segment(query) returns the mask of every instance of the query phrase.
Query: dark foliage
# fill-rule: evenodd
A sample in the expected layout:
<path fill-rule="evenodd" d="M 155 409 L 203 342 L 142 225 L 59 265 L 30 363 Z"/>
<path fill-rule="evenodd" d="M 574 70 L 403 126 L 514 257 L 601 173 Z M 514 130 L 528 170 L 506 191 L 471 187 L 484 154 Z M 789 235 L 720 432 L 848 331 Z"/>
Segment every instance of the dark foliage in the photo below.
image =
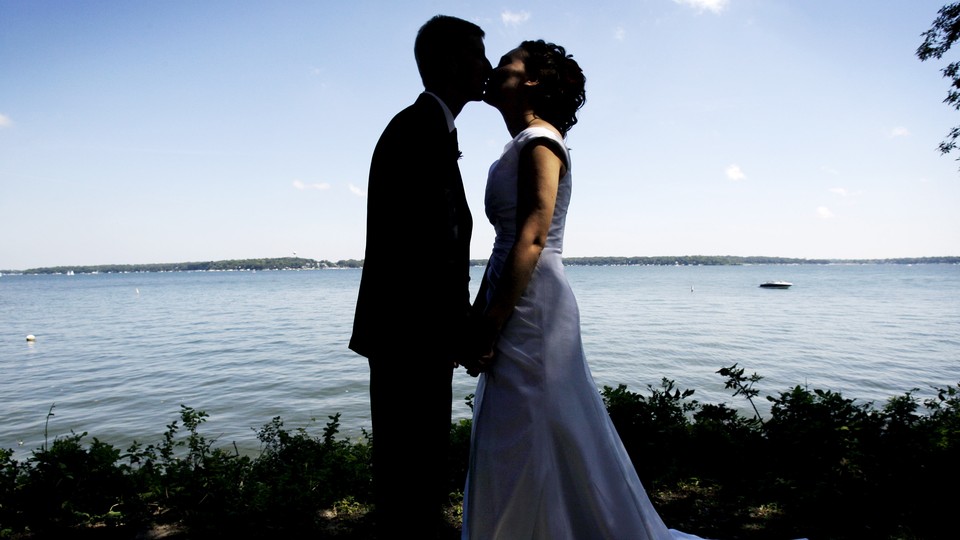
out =
<path fill-rule="evenodd" d="M 758 415 L 746 419 L 725 405 L 705 405 L 683 400 L 693 392 L 674 390 L 674 382 L 666 380 L 647 397 L 627 392 L 624 386 L 602 389 L 613 420 L 646 485 L 650 488 L 667 524 L 712 538 L 949 538 L 954 528 L 949 510 L 958 501 L 952 493 L 960 480 L 960 387 L 937 388 L 938 397 L 919 404 L 912 391 L 890 399 L 882 408 L 848 399 L 834 392 L 797 386 L 768 399 L 773 403 L 769 420 L 762 422 Z M 727 387 L 752 402 L 759 392 L 752 386 L 763 378 L 755 374 L 748 377 L 735 365 L 718 371 L 727 378 Z"/>
<path fill-rule="evenodd" d="M 798 386 L 766 398 L 772 402 L 770 417 L 744 416 L 726 405 L 701 404 L 667 378 L 643 396 L 622 386 L 601 391 L 607 408 L 659 512 L 669 526 L 711 538 L 742 539 L 788 538 L 889 539 L 952 538 L 956 487 L 960 481 L 960 386 L 935 389 L 936 397 L 920 402 L 913 390 L 890 399 L 881 407 L 860 403 L 834 392 Z M 150 527 L 173 525 L 182 532 L 175 538 L 368 538 L 370 533 L 370 434 L 353 441 L 338 439 L 339 414 L 332 416 L 319 437 L 310 436 L 304 427 L 289 432 L 277 416 L 257 431 L 262 451 L 253 458 L 217 446 L 199 432 L 207 414 L 182 406 L 179 420 L 169 424 L 160 442 L 145 446 L 136 443 L 125 453 L 95 438 L 87 444 L 85 433 L 62 436 L 34 451 L 30 459 L 16 461 L 11 450 L 0 451 L 0 538 L 134 538 Z M 451 533 L 455 536 L 469 451 L 470 421 L 460 421 L 451 426 L 452 453 L 449 464 Z M 734 365 L 720 370 L 728 388 L 752 403 L 762 378 Z M 416 418 L 411 418 L 411 446 L 416 444 Z"/>
<path fill-rule="evenodd" d="M 940 10 L 930 29 L 923 33 L 924 40 L 915 53 L 922 62 L 931 59 L 941 59 L 960 37 L 960 1 L 943 6 Z M 955 61 L 950 63 L 941 70 L 944 77 L 950 80 L 951 85 L 944 103 L 960 111 L 960 61 Z M 957 142 L 960 137 L 960 126 L 953 128 L 939 146 L 941 153 L 946 154 L 957 148 Z"/>

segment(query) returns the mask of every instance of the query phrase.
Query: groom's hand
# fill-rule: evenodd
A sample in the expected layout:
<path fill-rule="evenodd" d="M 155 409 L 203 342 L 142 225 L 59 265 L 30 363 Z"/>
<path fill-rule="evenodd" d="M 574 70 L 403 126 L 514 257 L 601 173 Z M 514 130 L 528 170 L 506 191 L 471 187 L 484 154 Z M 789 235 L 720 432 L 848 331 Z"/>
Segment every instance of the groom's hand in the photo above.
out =
<path fill-rule="evenodd" d="M 478 377 L 483 370 L 479 363 L 477 359 L 471 359 L 467 360 L 464 360 L 459 363 L 462 365 L 470 376 L 474 377 Z"/>
<path fill-rule="evenodd" d="M 491 347 L 487 352 L 479 354 L 476 353 L 461 363 L 465 368 L 468 374 L 474 377 L 480 376 L 479 374 L 489 371 L 493 364 L 495 359 L 495 352 Z"/>

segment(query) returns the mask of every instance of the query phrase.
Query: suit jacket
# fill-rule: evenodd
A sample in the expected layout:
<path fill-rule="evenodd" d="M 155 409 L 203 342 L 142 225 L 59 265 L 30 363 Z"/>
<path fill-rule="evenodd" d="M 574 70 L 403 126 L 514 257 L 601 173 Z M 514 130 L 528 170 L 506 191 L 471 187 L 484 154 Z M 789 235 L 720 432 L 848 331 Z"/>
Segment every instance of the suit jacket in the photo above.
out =
<path fill-rule="evenodd" d="M 433 97 L 423 94 L 413 104 L 396 115 L 382 133 L 374 152 L 369 173 L 366 242 L 365 255 L 350 348 L 367 358 L 397 355 L 402 351 L 455 360 L 458 349 L 463 347 L 463 334 L 469 309 L 469 250 L 472 231 L 472 218 L 467 205 L 458 164 L 459 152 L 455 138 L 449 133 L 443 110 Z"/>

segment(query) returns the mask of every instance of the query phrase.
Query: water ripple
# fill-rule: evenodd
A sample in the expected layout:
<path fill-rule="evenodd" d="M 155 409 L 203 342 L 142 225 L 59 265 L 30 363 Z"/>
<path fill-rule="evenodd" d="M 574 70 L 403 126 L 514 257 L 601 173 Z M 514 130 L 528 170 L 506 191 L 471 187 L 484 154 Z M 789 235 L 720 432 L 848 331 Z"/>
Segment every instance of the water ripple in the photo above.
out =
<path fill-rule="evenodd" d="M 253 431 L 277 415 L 291 428 L 308 426 L 315 434 L 335 412 L 342 412 L 343 432 L 353 437 L 369 426 L 366 361 L 347 349 L 360 271 L 140 274 L 81 276 L 4 276 L 0 281 L 0 390 L 6 399 L 0 411 L 0 446 L 26 452 L 42 444 L 47 411 L 56 402 L 49 436 L 84 431 L 122 447 L 133 440 L 158 443 L 166 424 L 178 418 L 181 403 L 210 414 L 205 431 L 225 444 L 235 440 L 242 451 L 256 452 L 259 447 Z M 915 387 L 930 396 L 930 387 L 957 384 L 960 370 L 960 266 L 873 266 L 719 267 L 568 267 L 568 276 L 579 300 L 585 350 L 598 386 L 624 383 L 639 393 L 666 377 L 696 391 L 695 397 L 706 402 L 724 402 L 746 411 L 746 403 L 730 396 L 716 370 L 734 363 L 763 376 L 760 395 L 775 395 L 799 384 L 840 391 L 846 396 L 880 402 Z M 461 399 L 474 390 L 476 380 L 460 372 L 454 377 L 454 416 L 461 419 L 471 414 Z M 796 284 L 789 290 L 760 290 L 758 283 L 784 277 Z M 26 334 L 38 335 L 37 343 L 24 343 Z M 474 293 L 480 272 L 474 271 Z"/>

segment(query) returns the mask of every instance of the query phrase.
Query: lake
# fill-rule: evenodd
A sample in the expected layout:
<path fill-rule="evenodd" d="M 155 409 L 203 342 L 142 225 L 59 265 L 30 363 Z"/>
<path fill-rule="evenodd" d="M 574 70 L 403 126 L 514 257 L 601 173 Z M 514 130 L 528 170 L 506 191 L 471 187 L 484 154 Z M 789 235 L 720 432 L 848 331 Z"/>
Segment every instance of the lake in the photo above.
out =
<path fill-rule="evenodd" d="M 317 270 L 313 271 L 143 273 L 80 275 L 0 276 L 0 396 L 0 447 L 15 449 L 21 458 L 43 443 L 47 411 L 56 404 L 49 422 L 49 439 L 75 430 L 125 448 L 134 438 L 146 444 L 160 441 L 166 424 L 178 418 L 181 403 L 210 413 L 202 432 L 225 446 L 235 442 L 242 452 L 257 452 L 255 429 L 279 415 L 288 428 L 304 427 L 317 435 L 330 414 L 342 412 L 342 434 L 353 438 L 369 427 L 366 360 L 347 350 L 360 270 Z M 814 265 L 566 267 L 580 306 L 585 350 L 598 386 L 623 384 L 640 393 L 666 376 L 682 388 L 692 388 L 700 402 L 727 403 L 747 413 L 749 404 L 726 391 L 717 370 L 735 363 L 765 378 L 759 383 L 761 412 L 770 411 L 765 397 L 801 384 L 842 392 L 845 397 L 878 403 L 916 387 L 918 397 L 932 397 L 931 386 L 951 386 L 960 382 L 960 265 Z M 454 417 L 470 417 L 463 398 L 473 391 L 476 381 L 460 370 L 454 376 Z M 761 289 L 759 283 L 781 279 L 795 283 L 787 290 Z M 475 291 L 482 269 L 473 269 Z"/>

